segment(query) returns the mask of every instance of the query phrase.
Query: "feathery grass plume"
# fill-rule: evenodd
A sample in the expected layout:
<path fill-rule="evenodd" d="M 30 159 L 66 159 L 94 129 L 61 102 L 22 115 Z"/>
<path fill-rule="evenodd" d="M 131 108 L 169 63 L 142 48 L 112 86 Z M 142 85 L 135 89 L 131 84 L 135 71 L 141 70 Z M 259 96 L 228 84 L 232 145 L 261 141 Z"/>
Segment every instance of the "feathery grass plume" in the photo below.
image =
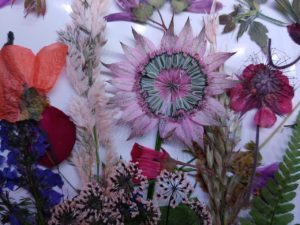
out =
<path fill-rule="evenodd" d="M 67 26 L 65 30 L 59 32 L 60 41 L 69 46 L 69 52 L 67 62 L 67 73 L 70 81 L 77 94 L 72 100 L 70 104 L 70 115 L 72 119 L 77 126 L 77 140 L 72 160 L 79 172 L 81 180 L 84 183 L 95 179 L 99 180 L 101 165 L 99 154 L 99 146 L 104 146 L 109 152 L 113 150 L 113 145 L 109 136 L 112 125 L 111 120 L 112 112 L 107 109 L 108 99 L 105 94 L 105 85 L 100 76 L 100 55 L 102 46 L 106 43 L 105 34 L 106 23 L 103 18 L 108 0 L 101 1 L 85 0 L 74 0 L 72 7 L 72 23 Z M 111 153 L 108 153 L 108 165 L 114 161 Z M 94 174 L 94 166 L 96 166 L 96 177 Z"/>
<path fill-rule="evenodd" d="M 265 187 L 261 189 L 260 194 L 253 199 L 251 203 L 250 218 L 242 218 L 240 222 L 243 225 L 277 225 L 275 224 L 285 225 L 290 224 L 294 218 L 292 211 L 295 207 L 295 206 L 292 202 L 296 195 L 295 191 L 298 187 L 300 178 L 300 171 L 299 173 L 300 165 L 300 114 L 298 114 L 297 121 L 291 139 L 282 161 L 279 165 L 279 171 L 276 172 L 273 179 L 269 179 Z"/>

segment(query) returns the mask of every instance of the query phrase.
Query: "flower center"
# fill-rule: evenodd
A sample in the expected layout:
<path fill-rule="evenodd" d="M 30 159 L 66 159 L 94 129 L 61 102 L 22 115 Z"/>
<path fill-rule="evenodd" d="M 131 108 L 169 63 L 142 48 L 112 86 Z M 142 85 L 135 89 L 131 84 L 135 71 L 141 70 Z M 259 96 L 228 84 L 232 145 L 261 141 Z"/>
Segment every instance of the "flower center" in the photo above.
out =
<path fill-rule="evenodd" d="M 255 89 L 256 89 L 256 93 L 261 96 L 265 96 L 278 90 L 278 84 L 277 77 L 271 72 L 273 71 L 268 68 L 264 68 L 264 69 L 258 72 L 252 80 L 252 84 Z"/>
<path fill-rule="evenodd" d="M 141 105 L 152 114 L 156 116 L 171 118 L 177 120 L 182 118 L 188 113 L 192 113 L 194 109 L 200 106 L 204 98 L 204 91 L 207 85 L 207 75 L 203 73 L 203 67 L 197 59 L 189 55 L 180 52 L 178 53 L 163 53 L 152 58 L 148 62 L 143 68 L 139 75 L 140 77 L 138 88 L 138 92 L 141 97 Z"/>

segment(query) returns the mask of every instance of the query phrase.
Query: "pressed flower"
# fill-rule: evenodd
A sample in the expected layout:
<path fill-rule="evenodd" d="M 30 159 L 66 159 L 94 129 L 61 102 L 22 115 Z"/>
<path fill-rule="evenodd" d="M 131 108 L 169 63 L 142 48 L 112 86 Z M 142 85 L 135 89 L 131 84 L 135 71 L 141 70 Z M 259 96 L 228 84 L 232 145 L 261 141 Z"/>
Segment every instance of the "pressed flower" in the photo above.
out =
<path fill-rule="evenodd" d="M 40 159 L 39 163 L 45 166 L 50 167 L 57 165 L 68 158 L 72 151 L 76 138 L 76 128 L 73 122 L 71 122 L 68 116 L 58 109 L 52 106 L 48 106 L 43 112 L 41 116 L 41 120 L 39 122 L 39 127 L 47 133 L 48 139 L 50 145 L 45 155 Z"/>
<path fill-rule="evenodd" d="M 119 161 L 116 166 L 112 168 L 112 172 L 109 178 L 110 183 L 109 188 L 110 192 L 117 192 L 124 193 L 124 195 L 131 197 L 136 192 L 142 192 L 147 184 L 147 180 L 146 177 L 142 175 L 141 170 L 139 170 L 136 164 L 131 162 L 127 164 L 126 165 L 124 161 Z M 138 185 L 135 184 L 137 183 Z"/>
<path fill-rule="evenodd" d="M 276 115 L 283 115 L 292 112 L 292 99 L 294 95 L 294 91 L 292 86 L 290 86 L 288 78 L 279 70 L 271 68 L 263 64 L 259 64 L 255 65 L 251 64 L 245 68 L 242 74 L 239 78 L 240 82 L 237 86 L 231 89 L 230 94 L 230 105 L 233 110 L 243 114 L 252 109 L 258 108 L 254 118 L 254 123 L 262 127 L 271 127 L 276 121 Z"/>
<path fill-rule="evenodd" d="M 80 218 L 81 214 L 80 210 L 78 210 L 75 202 L 73 201 L 68 200 L 54 207 L 51 211 L 51 216 L 49 220 L 48 225 L 83 225 L 84 223 L 79 221 L 79 216 Z"/>
<path fill-rule="evenodd" d="M 195 212 L 199 218 L 201 222 L 201 224 L 206 225 L 212 225 L 212 220 L 211 215 L 206 205 L 202 204 L 199 200 L 192 200 L 187 203 L 187 204 L 191 209 L 195 211 Z"/>
<path fill-rule="evenodd" d="M 293 40 L 293 41 L 299 45 L 300 45 L 300 24 L 298 23 L 294 23 L 287 26 L 287 28 L 288 32 L 290 36 Z"/>
<path fill-rule="evenodd" d="M 11 1 L 9 0 L 0 0 L 0 7 L 2 7 L 6 5 Z"/>
<path fill-rule="evenodd" d="M 39 53 L 35 56 L 31 50 L 17 45 L 9 45 L 2 48 L 0 52 L 0 85 L 1 89 L 0 94 L 0 119 L 4 119 L 10 122 L 27 119 L 22 115 L 21 99 L 27 89 L 33 87 L 43 94 L 47 93 L 54 85 L 59 75 L 65 64 L 67 49 L 67 45 L 56 43 L 45 47 L 39 51 Z"/>
<path fill-rule="evenodd" d="M 278 163 L 274 163 L 266 166 L 258 167 L 256 170 L 253 186 L 253 193 L 255 194 L 259 194 L 260 190 L 264 187 L 265 187 L 269 179 L 273 179 L 276 171 L 277 173 L 279 166 L 279 164 Z"/>
<path fill-rule="evenodd" d="M 163 170 L 158 178 L 158 188 L 156 196 L 159 199 L 169 202 L 169 205 L 174 208 L 179 204 L 182 203 L 180 202 L 187 203 L 188 201 L 188 195 L 192 194 L 193 189 L 190 183 L 187 181 L 186 174 L 180 171 L 170 172 Z"/>
<path fill-rule="evenodd" d="M 142 172 L 143 175 L 145 176 L 149 179 L 155 179 L 165 167 L 165 162 L 170 158 L 169 154 L 165 151 L 164 150 L 159 152 L 141 145 L 135 143 L 132 149 L 131 153 L 132 161 L 138 163 L 137 166 Z"/>
<path fill-rule="evenodd" d="M 187 11 L 195 13 L 207 13 L 207 14 L 211 12 L 211 9 L 213 5 L 214 0 L 172 0 L 171 3 L 172 7 L 175 12 Z M 222 4 L 220 2 L 216 2 L 216 11 L 220 10 L 222 8 Z"/>
<path fill-rule="evenodd" d="M 224 116 L 224 107 L 212 96 L 221 94 L 228 88 L 233 86 L 232 81 L 227 80 L 227 75 L 216 71 L 233 53 L 213 53 L 205 55 L 206 47 L 205 32 L 203 31 L 197 36 L 193 38 L 191 25 L 188 19 L 179 36 L 174 34 L 174 27 L 173 21 L 162 39 L 160 48 L 156 48 L 152 42 L 145 37 L 132 30 L 136 41 L 136 47 L 132 48 L 123 44 L 123 49 L 127 58 L 125 61 L 107 65 L 114 75 L 112 82 L 116 89 L 114 98 L 112 100 L 116 105 L 120 107 L 123 113 L 120 122 L 130 125 L 132 131 L 129 138 L 141 136 L 158 127 L 160 136 L 166 138 L 173 134 L 180 140 L 188 145 L 192 145 L 192 142 L 203 143 L 203 125 L 217 125 L 218 123 L 215 119 L 216 115 Z"/>

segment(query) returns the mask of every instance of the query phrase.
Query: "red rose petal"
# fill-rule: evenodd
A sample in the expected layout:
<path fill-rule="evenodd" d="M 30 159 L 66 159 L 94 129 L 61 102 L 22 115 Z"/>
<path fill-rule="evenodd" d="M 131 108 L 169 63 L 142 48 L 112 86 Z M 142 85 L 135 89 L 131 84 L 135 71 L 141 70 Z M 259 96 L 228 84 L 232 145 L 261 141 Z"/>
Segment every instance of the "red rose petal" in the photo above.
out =
<path fill-rule="evenodd" d="M 76 140 L 76 128 L 73 122 L 69 118 L 68 116 L 58 109 L 52 106 L 48 106 L 42 113 L 42 118 L 39 122 L 39 127 L 47 133 L 50 144 L 50 148 L 45 156 L 40 159 L 39 163 L 47 167 L 52 167 L 57 165 L 68 158 L 70 155 Z"/>
<path fill-rule="evenodd" d="M 255 115 L 254 120 L 255 124 L 265 128 L 268 128 L 275 124 L 277 118 L 270 108 L 266 107 L 263 107 L 257 111 Z"/>

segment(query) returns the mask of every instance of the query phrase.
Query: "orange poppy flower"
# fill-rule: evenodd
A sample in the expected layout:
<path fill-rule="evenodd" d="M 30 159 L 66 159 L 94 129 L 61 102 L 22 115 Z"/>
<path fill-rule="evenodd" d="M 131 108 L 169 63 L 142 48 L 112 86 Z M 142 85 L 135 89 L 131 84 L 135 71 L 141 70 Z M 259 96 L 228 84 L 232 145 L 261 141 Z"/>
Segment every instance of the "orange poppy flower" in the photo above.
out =
<path fill-rule="evenodd" d="M 30 49 L 15 45 L 9 45 L 2 48 L 0 52 L 0 119 L 4 119 L 10 122 L 15 122 L 26 118 L 21 117 L 22 113 L 22 110 L 20 101 L 22 96 L 27 89 L 32 87 L 39 91 L 42 95 L 47 93 L 54 85 L 66 62 L 67 46 L 60 43 L 55 43 L 41 49 L 36 56 Z"/>

